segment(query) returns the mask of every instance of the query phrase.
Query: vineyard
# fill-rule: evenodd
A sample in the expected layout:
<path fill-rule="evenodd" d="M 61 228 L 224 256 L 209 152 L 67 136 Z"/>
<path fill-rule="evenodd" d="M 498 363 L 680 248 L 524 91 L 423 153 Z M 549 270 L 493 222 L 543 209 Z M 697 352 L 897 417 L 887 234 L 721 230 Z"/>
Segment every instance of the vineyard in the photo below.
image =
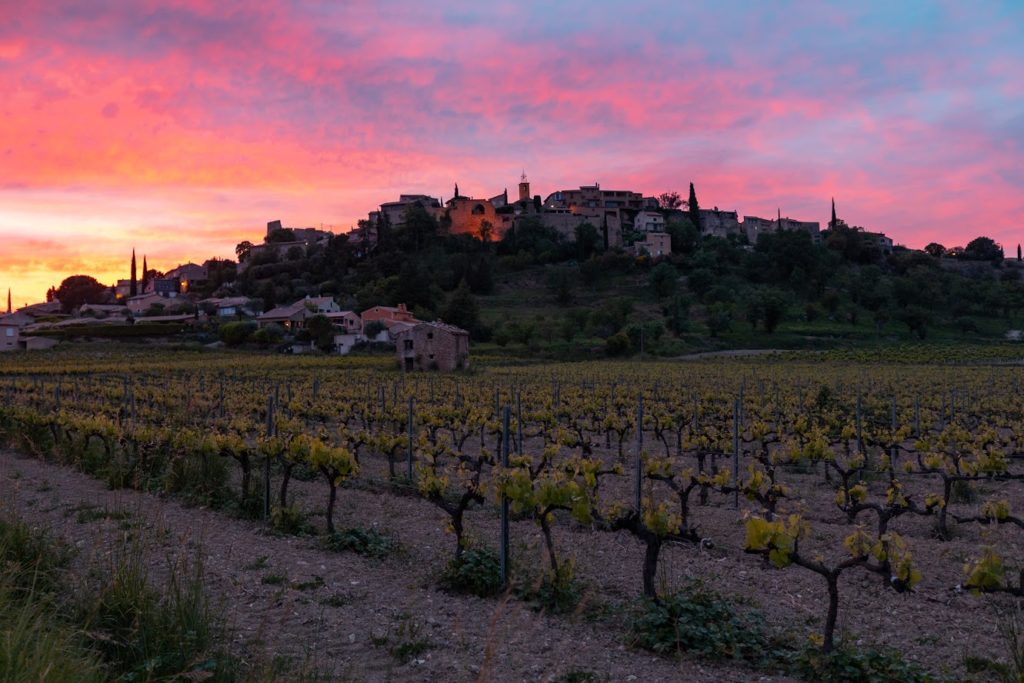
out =
<path fill-rule="evenodd" d="M 16 451 L 86 473 L 111 487 L 165 495 L 257 521 L 280 533 L 314 536 L 328 564 L 334 549 L 385 555 L 392 540 L 350 502 L 372 493 L 428 522 L 432 589 L 526 602 L 560 619 L 593 619 L 597 628 L 621 629 L 620 640 L 678 662 L 724 660 L 778 675 L 851 681 L 871 669 L 879 680 L 1017 680 L 1011 632 L 1024 592 L 1024 369 L 980 356 L 970 363 L 942 364 L 924 355 L 878 359 L 798 354 L 692 362 L 600 363 L 492 366 L 463 375 L 401 375 L 380 358 L 320 359 L 168 351 L 158 357 L 98 351 L 52 356 L 45 365 L 28 355 L 0 367 L 0 437 Z M 691 637 L 678 624 L 700 599 L 729 607 L 733 632 Z M 828 668 L 840 659 L 857 670 L 846 678 Z M 614 605 L 627 605 L 632 617 L 615 613 Z"/>

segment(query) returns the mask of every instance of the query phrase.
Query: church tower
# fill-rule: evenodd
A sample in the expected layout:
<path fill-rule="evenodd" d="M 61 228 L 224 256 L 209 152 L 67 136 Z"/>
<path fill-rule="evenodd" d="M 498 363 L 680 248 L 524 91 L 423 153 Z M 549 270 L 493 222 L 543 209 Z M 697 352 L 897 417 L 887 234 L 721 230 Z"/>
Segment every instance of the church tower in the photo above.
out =
<path fill-rule="evenodd" d="M 530 189 L 530 185 L 524 170 L 521 176 L 521 179 L 519 185 L 519 201 L 523 202 L 527 202 L 531 200 Z"/>

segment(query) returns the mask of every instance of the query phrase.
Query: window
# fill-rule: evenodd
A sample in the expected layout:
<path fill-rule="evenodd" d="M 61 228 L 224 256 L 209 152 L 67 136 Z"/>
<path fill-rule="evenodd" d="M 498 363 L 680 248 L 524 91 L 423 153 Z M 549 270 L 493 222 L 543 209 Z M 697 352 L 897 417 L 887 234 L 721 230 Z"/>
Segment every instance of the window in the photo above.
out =
<path fill-rule="evenodd" d="M 404 340 L 404 349 L 408 351 L 414 350 L 413 349 L 413 340 L 412 340 L 406 339 L 408 340 Z"/>
<path fill-rule="evenodd" d="M 433 332 L 428 332 L 427 335 L 427 339 L 432 340 L 433 338 Z"/>
<path fill-rule="evenodd" d="M 8 327 L 7 327 L 5 331 L 7 337 L 13 337 L 15 332 L 14 328 Z"/>

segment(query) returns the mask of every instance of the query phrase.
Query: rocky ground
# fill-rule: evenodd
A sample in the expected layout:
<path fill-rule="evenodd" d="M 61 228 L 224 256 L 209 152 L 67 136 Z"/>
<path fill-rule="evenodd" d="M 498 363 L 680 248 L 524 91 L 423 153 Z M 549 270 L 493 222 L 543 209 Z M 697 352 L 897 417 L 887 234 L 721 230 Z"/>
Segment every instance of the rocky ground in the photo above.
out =
<path fill-rule="evenodd" d="M 167 570 L 170 558 L 199 553 L 209 590 L 223 610 L 234 635 L 236 652 L 250 658 L 286 657 L 293 667 L 315 667 L 343 681 L 553 681 L 572 672 L 591 672 L 608 681 L 769 681 L 782 679 L 736 665 L 664 658 L 631 648 L 624 622 L 640 587 L 641 545 L 625 534 L 597 533 L 562 520 L 555 532 L 560 554 L 575 557 L 579 574 L 589 587 L 588 603 L 602 606 L 600 619 L 587 609 L 572 617 L 540 614 L 516 598 L 483 599 L 449 594 L 437 588 L 437 579 L 453 548 L 453 537 L 445 532 L 446 516 L 422 499 L 354 487 L 340 491 L 336 520 L 338 526 L 375 527 L 395 536 L 401 549 L 380 559 L 323 550 L 313 536 L 276 536 L 263 524 L 146 493 L 115 489 L 75 471 L 7 451 L 0 453 L 0 506 L 78 547 L 82 558 L 101 558 L 117 550 L 132 526 L 142 529 L 148 561 L 156 574 Z M 1018 563 L 1024 554 L 1020 529 L 967 527 L 949 543 L 932 540 L 930 519 L 901 520 L 893 526 L 908 537 L 924 579 L 914 595 L 897 595 L 883 587 L 879 577 L 854 570 L 843 575 L 839 627 L 852 642 L 891 646 L 934 671 L 959 679 L 966 654 L 1002 659 L 1007 652 L 998 632 L 997 611 L 1010 601 L 956 591 L 962 565 L 984 543 L 993 543 Z M 715 540 L 713 549 L 673 546 L 664 551 L 659 579 L 668 588 L 697 577 L 724 594 L 764 613 L 770 626 L 800 640 L 819 629 L 826 607 L 824 582 L 818 576 L 796 568 L 779 571 L 742 552 L 742 515 L 725 504 L 694 509 L 703 534 Z M 832 493 L 811 475 L 794 475 L 815 528 L 807 547 L 820 546 L 828 556 L 842 557 L 838 540 L 851 530 L 831 503 Z M 513 552 L 520 567 L 540 567 L 540 534 L 532 522 L 513 523 Z M 491 507 L 471 512 L 466 523 L 474 539 L 496 546 L 498 520 Z M 317 480 L 292 484 L 300 506 L 318 516 L 328 496 L 325 483 Z M 104 519 L 104 514 L 77 514 L 83 510 L 125 512 L 127 519 Z"/>

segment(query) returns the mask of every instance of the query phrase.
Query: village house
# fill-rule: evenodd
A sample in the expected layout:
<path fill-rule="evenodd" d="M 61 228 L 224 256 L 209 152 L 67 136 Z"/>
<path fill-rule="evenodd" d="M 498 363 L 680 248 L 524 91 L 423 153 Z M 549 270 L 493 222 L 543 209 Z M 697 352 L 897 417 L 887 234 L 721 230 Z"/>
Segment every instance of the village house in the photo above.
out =
<path fill-rule="evenodd" d="M 320 314 L 338 313 L 340 310 L 336 302 L 330 297 L 308 297 L 289 305 L 275 308 L 260 315 L 257 319 L 257 323 L 260 328 L 272 324 L 278 324 L 289 330 L 302 329 L 307 318 Z"/>
<path fill-rule="evenodd" d="M 672 252 L 671 243 L 671 237 L 668 233 L 660 232 L 648 232 L 643 235 L 643 239 L 639 240 L 634 243 L 634 251 L 638 256 L 644 254 L 653 257 L 669 256 Z"/>
<path fill-rule="evenodd" d="M 415 323 L 419 322 L 408 310 L 404 303 L 399 303 L 397 307 L 375 306 L 362 312 L 361 317 L 362 324 L 365 329 L 367 323 L 375 321 L 380 321 L 387 327 L 396 322 L 408 322 Z"/>
<path fill-rule="evenodd" d="M 554 229 L 568 239 L 574 239 L 575 228 L 585 222 L 591 223 L 598 231 L 607 236 L 608 246 L 622 246 L 622 231 L 632 226 L 637 215 L 645 211 L 655 211 L 658 207 L 657 198 L 645 197 L 640 193 L 622 190 L 601 190 L 599 183 L 589 186 L 582 186 L 578 189 L 556 191 L 548 195 L 543 204 L 542 221 L 545 225 Z"/>
<path fill-rule="evenodd" d="M 251 308 L 252 300 L 248 297 L 226 297 L 222 298 L 210 298 L 199 302 L 200 306 L 220 318 L 237 317 L 243 316 L 248 317 L 254 315 Z"/>
<path fill-rule="evenodd" d="M 737 211 L 722 211 L 716 207 L 712 209 L 700 209 L 699 213 L 701 225 L 699 226 L 701 234 L 723 238 L 733 235 L 739 235 L 741 231 Z"/>
<path fill-rule="evenodd" d="M 399 365 L 404 371 L 425 370 L 437 370 L 446 372 L 469 368 L 469 334 L 466 330 L 440 322 L 422 322 L 396 335 L 396 354 Z"/>
<path fill-rule="evenodd" d="M 774 220 L 750 216 L 743 216 L 742 228 L 750 244 L 757 244 L 758 240 L 761 235 L 783 231 L 802 231 L 808 233 L 816 244 L 820 241 L 820 226 L 819 222 L 801 221 L 795 219 L 778 217 Z"/>
<path fill-rule="evenodd" d="M 335 312 L 328 312 L 324 314 L 333 324 L 341 326 L 347 334 L 359 334 L 362 330 L 362 320 L 360 316 L 352 311 L 337 311 Z"/>
<path fill-rule="evenodd" d="M 174 279 L 178 281 L 177 293 L 187 294 L 196 284 L 200 284 L 206 282 L 209 276 L 207 267 L 195 264 L 190 262 L 179 266 L 166 273 L 164 279 Z"/>
<path fill-rule="evenodd" d="M 376 228 L 378 222 L 383 221 L 393 228 L 399 228 L 404 226 L 406 214 L 409 209 L 416 207 L 421 208 L 436 219 L 440 220 L 444 213 L 441 201 L 428 195 L 416 194 L 401 194 L 398 201 L 382 203 L 378 210 L 369 213 L 368 218 L 369 224 Z"/>
<path fill-rule="evenodd" d="M 162 297 L 155 293 L 151 292 L 133 297 L 129 297 L 126 302 L 126 306 L 131 313 L 135 315 L 140 315 L 155 305 L 165 305 L 168 303 L 166 298 Z"/>
<path fill-rule="evenodd" d="M 314 228 L 284 228 L 280 220 L 275 220 L 267 223 L 266 235 L 269 237 L 274 231 L 285 229 L 291 231 L 294 239 L 290 241 L 275 241 L 252 245 L 247 254 L 241 257 L 238 264 L 239 273 L 248 268 L 252 261 L 258 257 L 267 254 L 274 254 L 279 258 L 293 248 L 297 248 L 305 254 L 312 245 L 326 245 L 334 233 Z"/>
<path fill-rule="evenodd" d="M 513 224 L 515 214 L 507 213 L 498 213 L 495 199 L 502 206 L 507 205 L 507 195 L 504 194 L 492 199 L 476 199 L 460 195 L 456 184 L 454 197 L 447 202 L 445 215 L 449 221 L 449 234 L 470 234 L 485 241 L 499 241 Z"/>
<path fill-rule="evenodd" d="M 16 312 L 0 316 L 0 351 L 11 351 L 19 349 L 19 343 L 22 339 L 21 334 L 21 330 L 35 321 L 32 317 L 22 312 Z"/>
<path fill-rule="evenodd" d="M 634 223 L 634 231 L 643 233 L 654 232 L 663 233 L 665 229 L 665 220 L 661 213 L 650 211 L 642 211 L 635 216 Z"/>
<path fill-rule="evenodd" d="M 115 291 L 115 297 L 119 300 L 123 300 L 131 295 L 131 279 L 117 279 L 114 289 Z M 138 289 L 138 282 L 137 287 Z"/>
<path fill-rule="evenodd" d="M 128 308 L 123 305 L 101 304 L 87 304 L 82 305 L 77 311 L 77 315 L 81 318 L 127 318 L 130 312 Z"/>

